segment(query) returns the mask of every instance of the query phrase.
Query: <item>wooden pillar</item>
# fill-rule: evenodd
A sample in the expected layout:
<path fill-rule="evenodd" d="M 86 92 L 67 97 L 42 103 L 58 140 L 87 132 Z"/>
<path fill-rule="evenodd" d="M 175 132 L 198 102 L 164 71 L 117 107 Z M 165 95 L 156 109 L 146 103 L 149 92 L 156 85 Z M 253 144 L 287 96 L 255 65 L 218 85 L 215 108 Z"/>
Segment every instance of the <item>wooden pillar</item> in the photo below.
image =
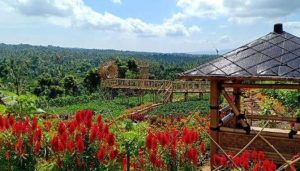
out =
<path fill-rule="evenodd" d="M 169 102 L 173 102 L 173 91 L 170 95 Z"/>
<path fill-rule="evenodd" d="M 221 88 L 220 83 L 221 85 L 220 81 L 216 80 L 211 80 L 210 89 L 210 128 L 211 126 L 210 134 L 213 139 L 218 143 L 219 143 L 218 127 L 220 118 L 219 115 L 219 100 Z M 213 141 L 211 141 L 211 157 L 212 159 L 213 155 L 217 153 L 218 149 L 216 145 L 215 145 Z M 211 160 L 211 168 L 213 164 L 213 160 Z"/>
<path fill-rule="evenodd" d="M 237 108 L 240 114 L 241 112 L 241 89 L 239 88 L 235 88 L 233 89 L 234 101 L 235 105 Z M 237 119 L 236 116 L 233 122 L 233 123 L 236 128 L 237 123 Z M 233 83 L 240 83 L 238 84 L 243 83 L 239 81 L 237 82 L 237 81 Z"/>
<path fill-rule="evenodd" d="M 184 101 L 187 101 L 188 99 L 188 93 L 186 91 L 184 94 Z"/>

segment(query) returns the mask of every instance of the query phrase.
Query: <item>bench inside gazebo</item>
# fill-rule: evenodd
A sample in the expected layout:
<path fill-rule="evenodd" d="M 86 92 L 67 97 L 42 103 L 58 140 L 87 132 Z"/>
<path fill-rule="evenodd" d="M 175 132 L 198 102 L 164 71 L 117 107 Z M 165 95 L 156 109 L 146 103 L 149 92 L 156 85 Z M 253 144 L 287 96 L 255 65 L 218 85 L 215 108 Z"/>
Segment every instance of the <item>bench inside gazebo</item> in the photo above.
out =
<path fill-rule="evenodd" d="M 253 127 L 247 122 L 247 116 L 241 112 L 241 92 L 245 89 L 289 89 L 300 90 L 300 38 L 284 31 L 283 30 L 282 24 L 275 24 L 272 32 L 247 44 L 221 56 L 221 57 L 186 72 L 179 74 L 180 78 L 186 80 L 206 80 L 210 81 L 210 125 L 211 129 L 210 134 L 212 138 L 211 145 L 211 157 L 215 154 L 230 151 L 236 153 L 246 149 L 251 150 L 259 150 L 264 151 L 269 158 L 275 161 L 279 164 L 285 164 L 287 166 L 292 163 L 299 163 L 299 158 L 292 160 L 292 157 L 300 153 L 300 134 L 297 134 L 295 129 L 292 133 L 295 135 L 289 137 L 290 130 Z M 230 111 L 223 118 L 220 114 L 223 109 L 220 109 L 220 98 L 222 94 L 229 105 Z M 264 117 L 263 120 L 296 121 L 296 118 L 281 118 L 271 117 L 273 118 Z M 234 89 L 232 94 L 225 90 L 229 89 Z M 230 98 L 231 94 L 234 98 Z"/>

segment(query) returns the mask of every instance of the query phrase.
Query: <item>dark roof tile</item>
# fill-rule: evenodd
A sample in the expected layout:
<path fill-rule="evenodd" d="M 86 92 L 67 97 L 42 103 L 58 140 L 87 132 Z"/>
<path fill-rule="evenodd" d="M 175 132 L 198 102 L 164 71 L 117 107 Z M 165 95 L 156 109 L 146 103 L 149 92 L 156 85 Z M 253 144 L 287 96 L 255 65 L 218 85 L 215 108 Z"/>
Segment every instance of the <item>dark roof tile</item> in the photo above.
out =
<path fill-rule="evenodd" d="M 258 77 L 271 78 L 265 76 L 272 76 L 272 78 L 280 79 L 291 78 L 298 80 L 300 80 L 300 38 L 286 32 L 279 34 L 272 32 L 260 38 L 223 55 L 223 56 L 215 60 L 211 61 L 196 68 L 185 72 L 179 75 L 184 76 L 196 76 L 206 78 L 210 76 L 239 77 L 253 77 L 260 78 Z"/>

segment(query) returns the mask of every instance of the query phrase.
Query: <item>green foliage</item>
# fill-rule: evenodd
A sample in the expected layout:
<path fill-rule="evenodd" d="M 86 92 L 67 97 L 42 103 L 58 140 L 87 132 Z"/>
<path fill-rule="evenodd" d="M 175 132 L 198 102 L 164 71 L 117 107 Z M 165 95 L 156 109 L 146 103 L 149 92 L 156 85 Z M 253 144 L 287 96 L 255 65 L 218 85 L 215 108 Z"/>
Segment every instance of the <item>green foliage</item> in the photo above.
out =
<path fill-rule="evenodd" d="M 36 113 L 37 109 L 36 104 L 36 97 L 35 97 L 31 95 L 21 95 L 16 97 L 16 103 L 13 104 L 9 106 L 7 106 L 6 112 L 13 114 L 19 118 L 23 118 L 25 116 L 29 116 L 32 114 Z"/>
<path fill-rule="evenodd" d="M 66 91 L 66 94 L 73 95 L 74 95 L 78 94 L 78 85 L 77 81 L 73 75 L 69 75 L 65 77 L 64 77 L 63 81 L 63 85 Z"/>
<path fill-rule="evenodd" d="M 126 130 L 126 131 L 121 134 L 118 134 L 117 130 L 114 130 L 118 136 L 118 142 L 122 142 L 123 143 L 121 145 L 123 149 L 126 149 L 130 156 L 139 154 L 138 153 L 138 149 L 144 145 L 145 145 L 145 138 L 147 135 L 147 131 L 146 131 L 149 126 L 150 125 L 146 122 L 133 123 L 131 120 L 126 120 L 121 123 L 120 122 L 120 127 Z"/>
<path fill-rule="evenodd" d="M 296 117 L 300 117 L 300 109 L 297 109 L 296 113 Z"/>
<path fill-rule="evenodd" d="M 78 104 L 83 103 L 90 103 L 88 102 L 99 100 L 99 101 L 102 100 L 101 94 L 96 93 L 89 95 L 84 95 L 73 97 L 75 96 L 66 96 L 60 97 L 53 99 L 51 99 L 48 101 L 43 103 L 47 103 L 48 102 L 48 104 L 44 104 L 44 106 L 47 105 L 55 107 L 61 107 L 65 106 Z"/>
<path fill-rule="evenodd" d="M 199 100 L 191 101 L 184 102 L 182 101 L 172 103 L 168 103 L 161 106 L 157 108 L 150 112 L 150 115 L 160 115 L 167 116 L 188 115 L 191 111 L 192 113 L 196 112 L 199 112 L 204 115 L 205 115 L 208 113 L 209 109 L 209 102 L 207 98 Z"/>
<path fill-rule="evenodd" d="M 86 74 L 84 80 L 84 85 L 89 92 L 92 93 L 94 92 L 99 88 L 100 84 L 100 79 L 101 79 L 98 73 L 98 69 L 97 68 L 93 68 L 89 70 Z"/>
<path fill-rule="evenodd" d="M 135 59 L 131 58 L 133 59 L 129 59 L 127 63 L 127 66 L 130 71 L 137 73 L 138 71 L 138 66 Z"/>
<path fill-rule="evenodd" d="M 132 107 L 140 105 L 138 98 L 133 96 L 128 98 L 124 97 L 116 97 L 115 99 L 111 100 L 105 100 L 96 94 L 94 94 L 89 98 L 91 99 L 85 99 L 86 96 L 70 97 L 64 98 L 64 97 L 56 99 L 50 100 L 49 103 L 50 107 L 46 109 L 47 113 L 63 114 L 68 113 L 66 114 L 71 114 L 82 109 L 90 109 L 98 113 L 104 114 L 105 117 L 110 117 L 110 116 L 114 117 L 120 115 L 125 109 L 132 108 Z M 152 101 L 150 95 L 145 95 L 144 98 L 144 103 L 148 103 Z M 78 102 L 76 102 L 76 98 L 79 98 Z M 61 101 L 62 105 L 59 104 Z M 64 99 L 70 99 L 68 100 L 64 101 L 66 100 Z"/>
<path fill-rule="evenodd" d="M 1 104 L 0 105 L 0 114 L 4 114 L 6 111 L 6 106 L 5 106 Z"/>
<path fill-rule="evenodd" d="M 171 80 L 175 80 L 177 76 L 175 75 L 178 73 L 184 72 L 184 69 L 183 68 L 173 67 L 171 68 L 166 68 L 168 69 L 164 70 L 163 75 L 164 79 Z"/>
<path fill-rule="evenodd" d="M 294 90 L 283 90 L 265 89 L 260 90 L 265 94 L 267 95 L 275 98 L 282 102 L 289 110 L 294 111 L 298 108 L 299 108 L 299 104 L 300 102 L 298 100 L 298 96 L 300 96 L 300 93 L 298 91 Z"/>

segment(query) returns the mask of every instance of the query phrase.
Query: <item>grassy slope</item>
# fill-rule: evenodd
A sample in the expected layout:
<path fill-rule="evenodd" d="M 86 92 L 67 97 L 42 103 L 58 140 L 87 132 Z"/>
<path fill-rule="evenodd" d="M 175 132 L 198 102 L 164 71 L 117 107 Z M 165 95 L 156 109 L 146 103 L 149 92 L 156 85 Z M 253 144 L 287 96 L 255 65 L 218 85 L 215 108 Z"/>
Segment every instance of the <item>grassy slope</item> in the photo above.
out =
<path fill-rule="evenodd" d="M 161 106 L 150 112 L 151 115 L 166 115 L 164 116 L 171 115 L 186 115 L 190 113 L 191 112 L 200 112 L 200 113 L 205 115 L 208 113 L 209 109 L 209 103 L 208 96 L 206 95 L 201 99 L 196 98 L 198 97 L 193 97 L 190 101 L 184 102 L 185 101 L 180 101 L 172 103 L 168 103 Z"/>
<path fill-rule="evenodd" d="M 91 101 L 87 103 L 82 103 L 60 107 L 50 107 L 47 111 L 48 113 L 61 114 L 66 113 L 71 114 L 79 110 L 84 109 L 91 109 L 97 113 L 100 113 L 105 115 L 109 114 L 110 115 L 117 116 L 121 114 L 125 109 L 131 108 L 139 105 L 138 98 L 139 97 L 130 97 L 126 98 L 122 97 L 118 97 L 113 100 L 97 100 Z M 144 103 L 151 103 L 151 94 L 150 96 L 149 94 L 144 96 Z"/>

